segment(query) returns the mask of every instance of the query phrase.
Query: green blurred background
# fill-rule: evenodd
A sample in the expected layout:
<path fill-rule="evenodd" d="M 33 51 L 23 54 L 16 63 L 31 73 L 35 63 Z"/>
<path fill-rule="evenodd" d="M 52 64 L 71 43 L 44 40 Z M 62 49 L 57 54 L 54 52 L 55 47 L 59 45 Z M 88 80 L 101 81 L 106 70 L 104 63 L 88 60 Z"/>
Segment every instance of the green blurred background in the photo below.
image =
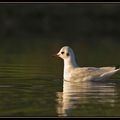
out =
<path fill-rule="evenodd" d="M 75 52 L 78 63 L 82 66 L 107 66 L 118 65 L 120 60 L 120 53 L 119 55 L 120 47 L 120 4 L 100 3 L 101 4 L 95 3 L 62 3 L 31 3 L 33 4 L 27 3 L 8 3 L 4 4 L 0 4 L 0 57 L 1 57 L 0 61 L 2 64 L 6 62 L 12 64 L 10 63 L 29 64 L 34 63 L 41 64 L 45 64 L 49 61 L 48 67 L 50 64 L 54 65 L 59 63 L 51 57 L 53 54 L 57 53 L 62 46 L 67 45 L 72 47 Z"/>

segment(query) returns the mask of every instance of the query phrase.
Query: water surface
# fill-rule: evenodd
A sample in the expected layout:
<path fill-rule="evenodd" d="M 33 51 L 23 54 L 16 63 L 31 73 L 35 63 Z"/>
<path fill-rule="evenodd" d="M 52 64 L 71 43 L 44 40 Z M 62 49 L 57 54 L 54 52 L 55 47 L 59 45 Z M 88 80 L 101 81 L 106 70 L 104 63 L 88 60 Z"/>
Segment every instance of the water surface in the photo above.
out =
<path fill-rule="evenodd" d="M 43 70 L 43 72 L 40 72 L 42 67 L 44 68 L 45 66 L 28 65 L 24 66 L 16 64 L 7 64 L 5 65 L 1 65 L 0 70 L 0 116 L 40 116 L 38 117 L 45 116 L 43 117 L 50 116 L 54 117 L 57 116 L 119 116 L 120 114 L 120 110 L 119 112 L 120 106 L 120 88 L 119 84 L 114 81 L 118 81 L 116 80 L 110 80 L 110 82 L 101 83 L 93 82 L 82 83 L 78 84 L 67 82 L 62 82 L 63 80 L 62 79 L 58 79 L 52 74 Z"/>

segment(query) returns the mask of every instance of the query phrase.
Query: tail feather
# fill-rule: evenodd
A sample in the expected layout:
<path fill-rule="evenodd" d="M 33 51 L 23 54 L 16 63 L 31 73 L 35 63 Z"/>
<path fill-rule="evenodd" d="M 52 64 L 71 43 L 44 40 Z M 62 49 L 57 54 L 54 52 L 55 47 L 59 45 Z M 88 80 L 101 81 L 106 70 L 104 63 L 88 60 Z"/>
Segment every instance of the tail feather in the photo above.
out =
<path fill-rule="evenodd" d="M 115 70 L 118 69 L 120 69 L 120 68 L 119 64 L 118 66 L 115 66 Z"/>
<path fill-rule="evenodd" d="M 115 69 L 115 70 L 107 72 L 101 75 L 100 76 L 97 80 L 96 78 L 96 81 L 103 81 L 108 79 L 118 71 L 120 70 L 120 69 Z"/>

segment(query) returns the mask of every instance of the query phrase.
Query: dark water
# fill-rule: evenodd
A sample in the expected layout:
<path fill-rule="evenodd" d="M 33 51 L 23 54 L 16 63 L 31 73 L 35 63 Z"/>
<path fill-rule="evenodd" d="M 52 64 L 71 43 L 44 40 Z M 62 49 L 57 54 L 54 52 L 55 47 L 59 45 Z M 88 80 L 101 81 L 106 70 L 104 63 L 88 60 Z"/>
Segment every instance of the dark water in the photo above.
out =
<path fill-rule="evenodd" d="M 79 84 L 72 84 L 68 82 L 62 82 L 62 79 L 55 79 L 53 74 L 47 73 L 41 73 L 41 67 L 43 66 L 36 66 L 32 65 L 27 66 L 13 65 L 7 64 L 9 65 L 4 65 L 0 67 L 0 101 L 0 116 L 55 116 L 119 116 L 120 114 L 120 86 L 112 80 L 108 83 L 84 83 L 77 85 Z"/>
<path fill-rule="evenodd" d="M 56 93 L 57 91 L 61 91 L 62 85 L 60 81 L 53 78 L 51 74 L 42 72 L 40 74 L 41 68 L 43 66 L 25 65 L 27 66 L 18 65 L 14 65 L 8 64 L 0 67 L 0 98 L 1 96 L 0 103 L 0 116 L 57 116 L 56 107 L 57 102 L 56 101 Z"/>
<path fill-rule="evenodd" d="M 47 46 L 42 44 L 38 50 L 30 48 L 31 50 L 21 52 L 13 53 L 9 50 L 0 55 L 0 112 L 0 116 L 34 116 L 45 117 L 50 116 L 54 117 L 59 116 L 78 116 L 76 117 L 83 116 L 120 116 L 120 73 L 117 73 L 109 82 L 101 83 L 89 83 L 75 84 L 67 83 L 63 82 L 62 77 L 63 61 L 55 58 L 51 57 L 53 53 L 59 52 L 57 51 L 63 44 L 57 45 L 51 45 Z M 77 57 L 77 61 L 82 65 L 97 66 L 108 65 L 106 64 L 112 65 L 119 62 L 119 58 L 113 60 L 111 56 L 113 54 L 108 54 L 109 50 L 105 53 L 103 48 L 100 53 L 99 47 L 96 47 L 96 51 L 91 47 L 92 49 L 82 47 L 80 48 L 76 43 L 76 48 L 74 44 L 74 46 Z M 109 63 L 107 62 L 109 58 Z M 80 55 L 78 58 L 78 54 Z M 103 56 L 108 55 L 105 57 Z"/>

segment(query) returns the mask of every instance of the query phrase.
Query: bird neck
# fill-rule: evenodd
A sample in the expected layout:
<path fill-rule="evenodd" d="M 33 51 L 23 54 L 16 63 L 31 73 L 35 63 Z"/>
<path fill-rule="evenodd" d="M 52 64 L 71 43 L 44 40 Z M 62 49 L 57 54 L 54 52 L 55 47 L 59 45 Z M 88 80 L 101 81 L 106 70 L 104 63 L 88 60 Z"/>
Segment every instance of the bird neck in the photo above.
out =
<path fill-rule="evenodd" d="M 73 69 L 79 66 L 76 64 L 75 58 L 71 58 L 73 59 L 68 59 L 64 60 L 64 75 L 63 76 L 65 80 L 70 80 L 71 74 L 70 74 Z"/>
<path fill-rule="evenodd" d="M 70 70 L 74 68 L 78 67 L 78 66 L 76 62 L 75 57 L 71 57 L 70 59 L 65 59 L 64 62 L 64 70 Z"/>

